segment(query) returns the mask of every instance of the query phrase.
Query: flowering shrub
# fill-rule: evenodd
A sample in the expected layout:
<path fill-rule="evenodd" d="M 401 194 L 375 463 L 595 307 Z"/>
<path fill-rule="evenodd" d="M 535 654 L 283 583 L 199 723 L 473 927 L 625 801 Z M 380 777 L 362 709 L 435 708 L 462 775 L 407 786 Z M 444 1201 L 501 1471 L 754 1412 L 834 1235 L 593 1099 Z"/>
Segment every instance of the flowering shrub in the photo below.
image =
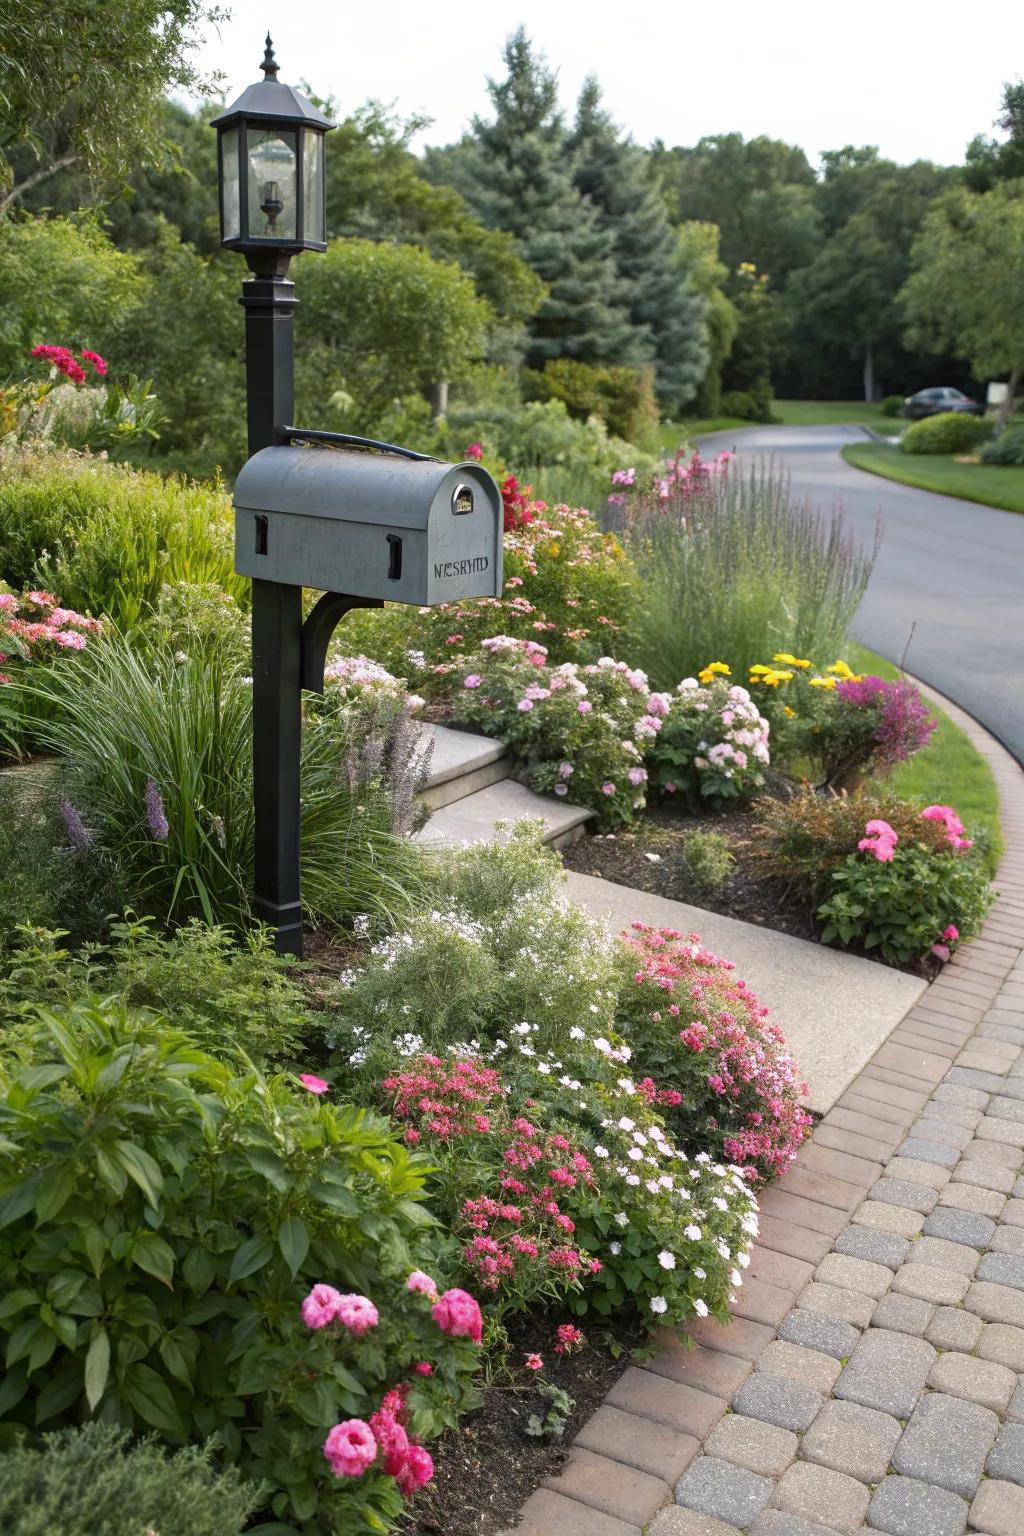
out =
<path fill-rule="evenodd" d="M 611 475 L 612 490 L 607 498 L 609 506 L 626 508 L 633 500 L 648 508 L 670 503 L 674 512 L 693 508 L 694 503 L 702 499 L 710 481 L 716 477 L 724 476 L 734 455 L 726 449 L 709 461 L 704 460 L 698 451 L 689 452 L 681 447 L 672 458 L 666 458 L 649 473 L 639 475 L 633 466 L 617 470 Z"/>
<path fill-rule="evenodd" d="M 593 808 L 606 826 L 626 825 L 645 804 L 647 772 L 644 762 L 647 746 L 661 729 L 668 702 L 666 695 L 652 695 L 645 674 L 607 656 L 585 667 L 571 662 L 550 666 L 547 648 L 534 641 L 499 635 L 483 641 L 480 651 L 466 661 L 460 689 L 453 699 L 454 719 L 505 739 L 522 762 L 532 787 Z"/>
<path fill-rule="evenodd" d="M 976 935 L 992 899 L 991 885 L 980 859 L 970 854 L 972 842 L 952 807 L 932 805 L 921 811 L 915 829 L 902 837 L 884 820 L 868 820 L 856 850 L 831 872 L 829 895 L 818 908 L 823 942 L 856 943 L 868 950 L 877 949 L 884 960 L 902 965 L 930 956 L 947 961 L 957 941 Z M 933 833 L 927 839 L 918 833 L 922 820 Z"/>
<path fill-rule="evenodd" d="M 125 385 L 108 380 L 102 390 L 80 386 L 102 382 L 109 372 L 106 360 L 93 350 L 83 349 L 77 353 L 64 346 L 44 344 L 32 348 L 30 358 L 47 370 L 44 378 L 28 377 L 0 388 L 0 439 L 55 441 L 74 448 L 110 452 L 133 439 L 158 440 L 166 415 L 152 391 L 152 382 L 130 375 Z"/>
<path fill-rule="evenodd" d="M 0 1195 L 0 1333 L 8 1359 L 1 1413 L 13 1425 L 77 1423 L 93 1414 L 178 1443 L 214 1438 L 243 1475 L 263 1484 L 271 1516 L 304 1536 L 379 1530 L 399 1514 L 405 1493 L 430 1474 L 429 1458 L 417 1442 L 452 1424 L 478 1361 L 479 1310 L 458 1292 L 434 1298 L 408 1285 L 411 1272 L 434 1273 L 437 1255 L 424 1200 L 423 1169 L 380 1120 L 250 1070 L 239 1077 L 154 1015 L 134 1017 L 111 1001 L 38 1016 L 19 1031 L 19 1058 L 0 1063 L 0 1115 L 7 1149 Z M 369 1425 L 372 1443 L 352 1422 Z"/>
<path fill-rule="evenodd" d="M 398 699 L 409 699 L 414 708 L 422 704 L 422 700 L 407 695 L 402 681 L 373 659 L 359 655 L 340 655 L 330 662 L 324 670 L 325 691 L 335 702 L 343 706 L 360 703 L 382 697 Z"/>
<path fill-rule="evenodd" d="M 704 670 L 698 679 L 688 677 L 679 684 L 658 735 L 650 749 L 651 782 L 666 796 L 680 794 L 696 805 L 703 799 L 726 799 L 750 795 L 764 783 L 763 768 L 769 764 L 769 725 L 745 688 L 730 684 L 723 675 L 730 669 L 717 661 Z"/>
<path fill-rule="evenodd" d="M 62 606 L 58 598 L 45 591 L 33 590 L 19 595 L 0 589 L 0 757 L 18 755 L 34 744 L 33 724 L 46 714 L 45 705 L 28 688 L 22 689 L 19 684 L 29 684 L 35 667 L 53 663 L 63 652 L 85 650 L 90 637 L 101 632 L 100 622 Z"/>
<path fill-rule="evenodd" d="M 684 1146 L 706 1148 L 709 1142 L 728 1160 L 760 1179 L 783 1174 L 797 1153 L 811 1119 L 800 1107 L 798 1095 L 807 1089 L 798 1083 L 795 1064 L 786 1051 L 783 1036 L 745 983 L 732 977 L 733 966 L 703 948 L 696 936 L 634 923 L 622 941 L 623 988 L 618 1000 L 618 1027 L 633 1049 L 633 1069 L 681 1095 L 679 1103 L 666 1106 L 665 1120 Z"/>

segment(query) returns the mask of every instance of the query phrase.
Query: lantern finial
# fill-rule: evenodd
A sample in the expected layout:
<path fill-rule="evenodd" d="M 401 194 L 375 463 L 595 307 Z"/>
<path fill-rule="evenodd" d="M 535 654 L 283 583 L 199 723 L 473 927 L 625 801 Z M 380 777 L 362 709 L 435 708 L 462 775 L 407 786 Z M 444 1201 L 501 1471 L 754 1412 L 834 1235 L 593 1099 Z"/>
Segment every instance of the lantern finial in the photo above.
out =
<path fill-rule="evenodd" d="M 278 75 L 279 67 L 274 55 L 272 40 L 268 31 L 265 42 L 265 55 L 261 67 L 267 80 L 272 80 Z"/>

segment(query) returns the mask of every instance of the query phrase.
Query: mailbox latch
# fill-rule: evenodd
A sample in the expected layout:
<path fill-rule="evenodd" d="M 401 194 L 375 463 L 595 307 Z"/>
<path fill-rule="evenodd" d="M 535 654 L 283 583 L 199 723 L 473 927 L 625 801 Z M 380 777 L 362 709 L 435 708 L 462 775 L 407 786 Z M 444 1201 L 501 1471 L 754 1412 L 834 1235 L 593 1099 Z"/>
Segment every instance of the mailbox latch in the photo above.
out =
<path fill-rule="evenodd" d="M 402 547 L 403 541 L 401 537 L 393 534 L 387 534 L 387 542 L 389 547 L 388 580 L 401 580 L 402 570 Z"/>

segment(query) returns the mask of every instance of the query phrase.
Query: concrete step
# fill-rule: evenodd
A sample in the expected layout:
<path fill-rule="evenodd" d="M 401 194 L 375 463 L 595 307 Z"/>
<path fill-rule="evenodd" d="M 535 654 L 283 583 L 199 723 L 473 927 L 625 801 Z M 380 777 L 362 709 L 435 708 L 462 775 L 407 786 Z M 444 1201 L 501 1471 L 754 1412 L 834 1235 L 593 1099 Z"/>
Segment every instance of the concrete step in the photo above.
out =
<path fill-rule="evenodd" d="M 434 739 L 428 782 L 418 798 L 434 812 L 509 777 L 512 772 L 512 761 L 507 749 L 501 741 L 437 724 L 428 724 L 422 729 Z"/>
<path fill-rule="evenodd" d="M 511 822 L 525 818 L 541 819 L 545 826 L 544 840 L 556 849 L 566 847 L 580 837 L 593 813 L 585 808 L 571 805 L 557 799 L 540 796 L 509 777 L 441 807 L 417 835 L 417 839 L 428 846 L 458 846 L 464 843 L 498 839 L 497 822 Z"/>

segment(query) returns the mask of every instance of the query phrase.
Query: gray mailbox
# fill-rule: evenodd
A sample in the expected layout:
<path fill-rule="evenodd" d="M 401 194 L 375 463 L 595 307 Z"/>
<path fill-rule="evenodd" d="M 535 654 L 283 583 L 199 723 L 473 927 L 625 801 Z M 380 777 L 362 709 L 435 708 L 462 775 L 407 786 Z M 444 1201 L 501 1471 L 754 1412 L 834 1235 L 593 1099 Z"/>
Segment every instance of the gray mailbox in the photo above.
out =
<path fill-rule="evenodd" d="M 354 598 L 425 605 L 473 597 L 502 596 L 503 508 L 500 493 L 492 477 L 476 463 L 456 464 L 393 452 L 366 452 L 354 447 L 319 447 L 294 445 L 270 446 L 254 454 L 240 471 L 235 485 L 236 572 L 256 579 L 347 594 Z"/>

